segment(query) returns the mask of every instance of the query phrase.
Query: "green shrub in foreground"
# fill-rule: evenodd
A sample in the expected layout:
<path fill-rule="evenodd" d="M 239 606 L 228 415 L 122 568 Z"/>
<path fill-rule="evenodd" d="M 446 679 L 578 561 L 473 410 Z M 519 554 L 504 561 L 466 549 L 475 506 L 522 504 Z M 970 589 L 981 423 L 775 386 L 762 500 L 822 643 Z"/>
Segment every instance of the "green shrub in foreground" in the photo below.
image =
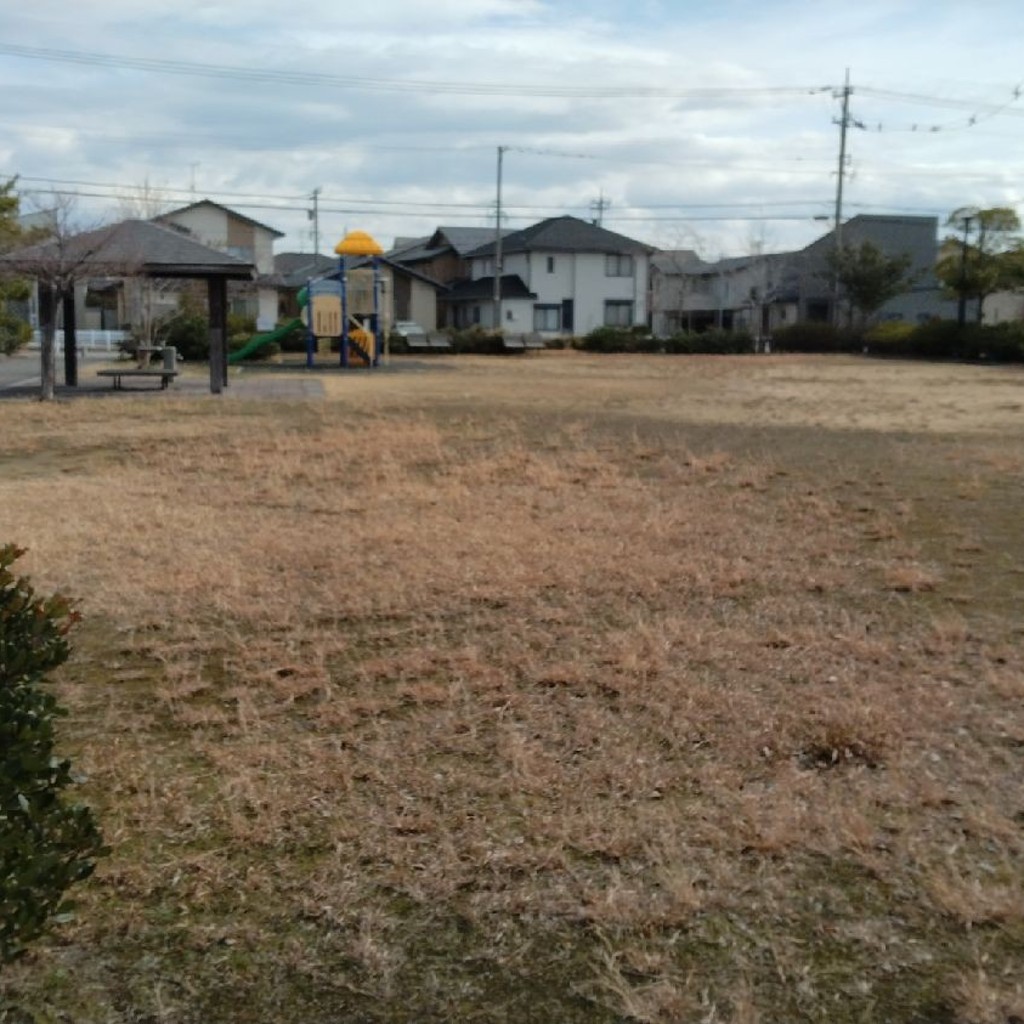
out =
<path fill-rule="evenodd" d="M 69 650 L 66 635 L 77 616 L 63 596 L 37 597 L 26 578 L 15 576 L 10 567 L 23 552 L 12 545 L 0 546 L 0 964 L 8 963 L 23 953 L 27 944 L 41 935 L 50 921 L 58 921 L 70 906 L 63 900 L 66 889 L 92 874 L 94 858 L 103 853 L 102 839 L 88 807 L 68 801 L 63 792 L 73 783 L 69 761 L 55 757 L 55 718 L 65 713 L 52 694 L 41 687 L 45 675 L 68 659 Z"/>

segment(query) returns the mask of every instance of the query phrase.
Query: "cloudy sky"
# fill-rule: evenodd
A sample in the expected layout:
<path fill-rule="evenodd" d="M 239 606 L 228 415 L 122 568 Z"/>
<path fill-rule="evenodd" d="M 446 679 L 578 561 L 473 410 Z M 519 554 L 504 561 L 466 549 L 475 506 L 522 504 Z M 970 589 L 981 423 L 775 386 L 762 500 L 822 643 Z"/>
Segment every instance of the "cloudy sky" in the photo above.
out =
<path fill-rule="evenodd" d="M 319 187 L 321 249 L 328 252 L 347 228 L 363 228 L 389 246 L 396 236 L 424 235 L 440 224 L 493 225 L 498 147 L 505 146 L 503 200 L 511 228 L 564 212 L 592 219 L 601 200 L 605 226 L 664 248 L 696 248 L 709 257 L 806 244 L 824 230 L 834 211 L 839 144 L 840 95 L 848 67 L 852 91 L 844 214 L 894 212 L 945 215 L 960 205 L 1024 207 L 1024 9 L 1019 0 L 859 0 L 386 0 L 285 5 L 276 0 L 5 0 L 0 38 L 0 175 L 18 175 L 27 203 L 45 206 L 52 192 L 76 193 L 80 217 L 92 221 L 159 206 L 166 210 L 208 196 L 286 232 L 277 250 L 311 250 L 310 194 Z"/>

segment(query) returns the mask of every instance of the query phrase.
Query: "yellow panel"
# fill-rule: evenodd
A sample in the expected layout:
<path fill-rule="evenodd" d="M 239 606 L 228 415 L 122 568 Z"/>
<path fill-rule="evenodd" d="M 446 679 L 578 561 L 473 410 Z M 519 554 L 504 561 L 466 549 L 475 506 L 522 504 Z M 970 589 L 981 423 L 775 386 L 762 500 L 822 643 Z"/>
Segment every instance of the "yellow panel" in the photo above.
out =
<path fill-rule="evenodd" d="M 325 295 L 323 296 L 314 296 L 312 304 L 313 326 L 313 332 L 316 337 L 341 337 L 341 302 L 338 296 Z"/>

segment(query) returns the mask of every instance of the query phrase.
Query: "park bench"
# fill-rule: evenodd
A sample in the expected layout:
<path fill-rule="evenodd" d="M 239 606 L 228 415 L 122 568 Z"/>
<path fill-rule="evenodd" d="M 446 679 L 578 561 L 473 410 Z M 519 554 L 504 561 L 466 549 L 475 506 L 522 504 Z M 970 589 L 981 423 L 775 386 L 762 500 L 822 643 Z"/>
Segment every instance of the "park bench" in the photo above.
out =
<path fill-rule="evenodd" d="M 148 378 L 159 379 L 161 389 L 166 389 L 171 381 L 178 375 L 177 367 L 177 350 L 172 346 L 139 346 L 135 353 L 139 362 L 132 367 L 105 369 L 97 371 L 97 376 L 112 378 L 114 390 L 123 390 L 123 378 Z M 160 354 L 162 361 L 161 365 L 154 366 L 149 363 L 154 354 Z"/>
<path fill-rule="evenodd" d="M 159 378 L 161 389 L 166 389 L 171 381 L 178 375 L 178 371 L 161 368 L 146 369 L 134 367 L 121 369 L 106 369 L 97 371 L 97 376 L 113 378 L 113 389 L 118 390 L 123 389 L 123 378 Z"/>
<path fill-rule="evenodd" d="M 539 334 L 508 335 L 502 335 L 502 345 L 506 351 L 542 350 L 546 347 L 543 339 Z"/>

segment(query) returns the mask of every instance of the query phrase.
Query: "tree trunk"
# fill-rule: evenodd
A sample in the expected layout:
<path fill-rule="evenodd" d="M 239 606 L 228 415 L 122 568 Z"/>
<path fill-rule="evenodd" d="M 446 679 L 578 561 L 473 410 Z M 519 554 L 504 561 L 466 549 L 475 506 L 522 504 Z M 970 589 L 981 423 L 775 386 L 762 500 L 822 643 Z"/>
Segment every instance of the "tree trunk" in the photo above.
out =
<path fill-rule="evenodd" d="M 40 400 L 51 401 L 55 398 L 55 343 L 56 321 L 56 302 L 53 288 L 47 283 L 39 282 L 38 292 L 41 338 L 40 359 L 41 385 Z"/>

